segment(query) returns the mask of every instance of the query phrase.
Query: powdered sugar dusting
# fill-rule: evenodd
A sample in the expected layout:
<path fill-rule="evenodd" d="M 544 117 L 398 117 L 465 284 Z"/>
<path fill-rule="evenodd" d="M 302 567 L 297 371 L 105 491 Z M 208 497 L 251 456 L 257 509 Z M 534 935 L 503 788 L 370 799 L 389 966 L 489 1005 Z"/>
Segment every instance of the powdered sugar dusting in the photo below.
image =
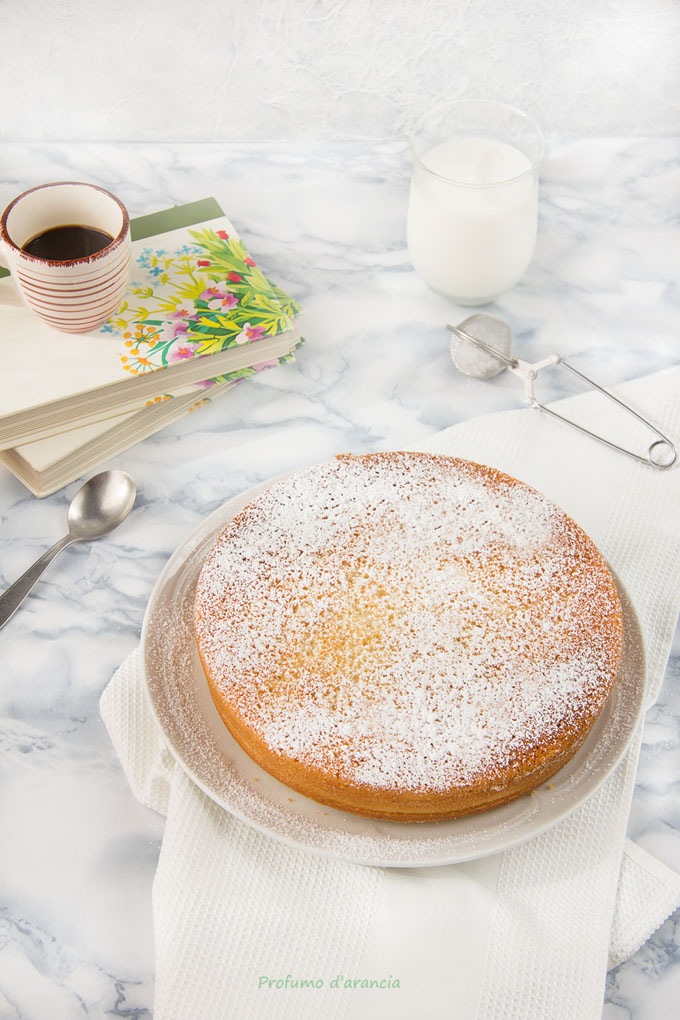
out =
<path fill-rule="evenodd" d="M 592 721 L 603 704 L 616 671 L 620 641 L 620 608 L 614 585 L 597 550 L 572 521 L 533 490 L 501 474 L 463 461 L 423 454 L 395 453 L 343 458 L 288 477 L 263 493 L 229 524 L 205 561 L 197 586 L 197 616 L 202 654 L 229 705 L 276 753 L 369 788 L 441 791 L 505 771 L 545 738 Z"/>

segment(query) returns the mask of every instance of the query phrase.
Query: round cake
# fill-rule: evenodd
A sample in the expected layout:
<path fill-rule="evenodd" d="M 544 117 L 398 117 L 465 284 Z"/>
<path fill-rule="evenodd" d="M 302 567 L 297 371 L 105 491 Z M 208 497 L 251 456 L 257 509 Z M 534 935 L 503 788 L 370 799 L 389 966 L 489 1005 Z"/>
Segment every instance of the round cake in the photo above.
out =
<path fill-rule="evenodd" d="M 195 600 L 195 628 L 198 650 L 215 705 L 233 737 L 257 764 L 290 788 L 328 806 L 383 819 L 409 821 L 446 819 L 496 807 L 532 790 L 555 774 L 582 744 L 607 699 L 619 668 L 624 630 L 616 586 L 599 551 L 578 525 L 537 491 L 497 470 L 452 457 L 406 452 L 341 456 L 273 483 L 229 523 L 206 558 L 198 579 Z"/>

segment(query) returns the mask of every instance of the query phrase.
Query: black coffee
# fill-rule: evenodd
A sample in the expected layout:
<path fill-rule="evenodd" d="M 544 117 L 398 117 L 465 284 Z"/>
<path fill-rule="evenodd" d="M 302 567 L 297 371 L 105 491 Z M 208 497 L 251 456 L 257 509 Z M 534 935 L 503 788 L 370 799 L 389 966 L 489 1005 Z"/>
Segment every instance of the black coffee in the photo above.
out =
<path fill-rule="evenodd" d="M 65 225 L 51 228 L 36 235 L 22 246 L 22 250 L 31 256 L 50 261 L 70 261 L 90 256 L 100 251 L 112 242 L 113 238 L 105 231 L 82 225 Z"/>

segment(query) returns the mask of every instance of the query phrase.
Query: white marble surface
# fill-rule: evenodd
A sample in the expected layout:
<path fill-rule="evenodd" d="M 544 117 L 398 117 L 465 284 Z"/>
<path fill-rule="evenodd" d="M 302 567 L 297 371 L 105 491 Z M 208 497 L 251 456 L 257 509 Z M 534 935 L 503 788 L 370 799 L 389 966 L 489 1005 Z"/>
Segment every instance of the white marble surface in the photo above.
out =
<path fill-rule="evenodd" d="M 381 143 L 117 144 L 14 143 L 1 146 L 0 207 L 24 187 L 51 179 L 86 179 L 114 190 L 136 215 L 212 194 L 220 201 L 265 271 L 303 303 L 306 343 L 295 363 L 270 372 L 114 460 L 138 481 L 138 505 L 121 530 L 91 546 L 74 547 L 56 561 L 25 605 L 0 633 L 2 676 L 0 718 L 2 935 L 0 939 L 0 1017 L 4 1020 L 75 1020 L 84 1017 L 151 1017 L 154 973 L 150 889 L 162 838 L 163 820 L 133 799 L 99 716 L 98 698 L 117 665 L 136 644 L 149 592 L 170 553 L 204 516 L 241 489 L 276 473 L 350 450 L 359 452 L 403 446 L 478 413 L 520 405 L 511 377 L 481 383 L 458 376 L 449 359 L 445 323 L 468 314 L 427 290 L 410 269 L 403 233 L 409 173 L 407 149 L 400 139 Z M 601 381 L 614 382 L 676 364 L 680 358 L 677 213 L 680 143 L 672 138 L 562 140 L 549 136 L 540 203 L 540 237 L 534 262 L 523 282 L 491 309 L 514 326 L 518 351 L 531 360 L 556 349 Z M 680 763 L 680 640 L 676 642 L 659 702 L 649 711 L 628 834 L 641 845 L 680 871 L 679 767 Z M 635 956 L 608 975 L 603 1020 L 672 1020 L 680 997 L 680 916 L 673 917 Z M 3 588 L 64 531 L 66 506 L 77 485 L 39 502 L 4 469 L 0 469 L 0 584 Z"/>

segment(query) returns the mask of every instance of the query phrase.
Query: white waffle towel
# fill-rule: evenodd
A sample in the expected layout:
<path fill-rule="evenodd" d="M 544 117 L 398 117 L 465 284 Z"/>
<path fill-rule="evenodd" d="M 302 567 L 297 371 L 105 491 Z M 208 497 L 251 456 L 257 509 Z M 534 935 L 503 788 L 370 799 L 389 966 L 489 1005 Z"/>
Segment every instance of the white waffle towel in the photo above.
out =
<path fill-rule="evenodd" d="M 520 846 L 480 861 L 436 868 L 382 869 L 355 865 L 286 846 L 228 815 L 195 786 L 165 747 L 147 702 L 138 651 L 120 667 L 101 698 L 102 714 L 136 797 L 168 817 L 153 892 L 156 962 L 155 1020 L 289 1020 L 557 1020 L 600 1020 L 606 970 L 630 956 L 680 904 L 680 876 L 626 839 L 625 832 L 640 746 L 641 726 L 619 766 L 582 806 L 550 830 Z M 646 705 L 653 704 L 662 681 L 680 605 L 680 465 L 660 472 L 613 451 L 536 411 L 525 409 L 473 419 L 428 439 L 416 448 L 460 456 L 494 466 L 536 487 L 578 521 L 597 544 L 622 581 L 636 609 L 645 642 L 647 670 Z M 680 435 L 680 367 L 622 385 L 616 392 L 678 442 Z M 589 393 L 560 402 L 559 412 L 606 429 L 613 408 L 601 395 Z M 645 450 L 643 430 L 615 426 L 618 435 Z"/>

